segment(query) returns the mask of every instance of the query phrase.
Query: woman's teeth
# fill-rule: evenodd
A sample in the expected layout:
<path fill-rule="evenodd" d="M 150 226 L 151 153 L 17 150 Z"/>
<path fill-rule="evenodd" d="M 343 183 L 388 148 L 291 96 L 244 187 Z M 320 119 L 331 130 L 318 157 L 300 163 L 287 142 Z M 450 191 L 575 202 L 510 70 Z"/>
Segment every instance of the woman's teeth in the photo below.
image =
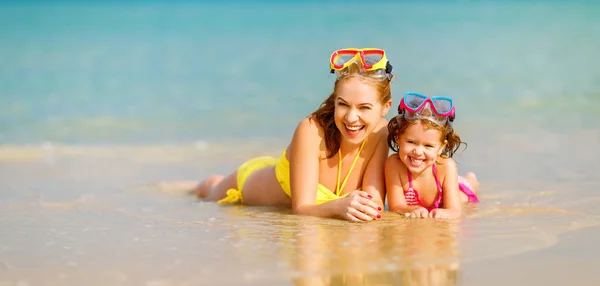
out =
<path fill-rule="evenodd" d="M 345 127 L 349 130 L 352 131 L 356 131 L 360 130 L 363 126 L 362 125 L 360 126 L 350 126 L 346 125 Z"/>

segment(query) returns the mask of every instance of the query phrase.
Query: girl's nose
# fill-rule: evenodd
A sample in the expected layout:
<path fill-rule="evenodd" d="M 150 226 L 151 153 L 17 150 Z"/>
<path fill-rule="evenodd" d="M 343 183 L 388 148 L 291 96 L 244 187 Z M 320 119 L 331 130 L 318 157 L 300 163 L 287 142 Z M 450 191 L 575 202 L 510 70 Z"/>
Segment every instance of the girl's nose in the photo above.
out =
<path fill-rule="evenodd" d="M 412 151 L 413 154 L 416 155 L 421 155 L 422 153 L 422 151 L 420 147 L 415 147 Z"/>

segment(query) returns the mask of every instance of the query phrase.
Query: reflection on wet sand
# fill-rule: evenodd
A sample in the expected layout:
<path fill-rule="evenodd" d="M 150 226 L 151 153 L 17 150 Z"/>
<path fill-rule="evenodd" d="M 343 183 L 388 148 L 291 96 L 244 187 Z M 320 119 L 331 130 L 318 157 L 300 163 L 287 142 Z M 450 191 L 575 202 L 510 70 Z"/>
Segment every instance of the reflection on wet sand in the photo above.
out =
<path fill-rule="evenodd" d="M 54 284 L 67 285 L 96 285 L 89 280 L 103 281 L 101 285 L 119 283 L 147 285 L 160 281 L 161 285 L 458 285 L 470 279 L 487 279 L 480 271 L 469 271 L 469 265 L 488 265 L 491 258 L 501 258 L 521 266 L 516 255 L 555 245 L 558 241 L 558 233 L 598 224 L 598 217 L 576 212 L 533 212 L 528 210 L 558 208 L 563 206 L 546 201 L 547 193 L 536 197 L 537 192 L 522 193 L 535 199 L 524 206 L 520 197 L 492 199 L 478 205 L 476 212 L 468 208 L 463 222 L 426 219 L 412 220 L 387 212 L 382 220 L 369 223 L 351 223 L 340 220 L 293 216 L 288 208 L 225 206 L 192 200 L 183 192 L 177 192 L 165 184 L 130 188 L 124 191 L 94 177 L 101 172 L 118 181 L 115 185 L 124 185 L 116 173 L 128 165 L 105 170 L 103 164 L 88 164 L 84 161 L 72 161 L 58 172 L 41 173 L 57 183 L 38 182 L 42 187 L 28 181 L 39 174 L 29 172 L 29 165 L 10 165 L 2 169 L 10 180 L 28 182 L 20 185 L 0 180 L 5 193 L 0 202 L 0 223 L 2 227 L 0 243 L 0 285 L 24 283 L 46 285 Z M 574 206 L 589 206 L 598 201 L 597 197 L 586 197 L 585 204 L 577 199 Z M 130 172 L 122 174 L 123 178 L 137 176 Z M 554 202 L 561 194 L 555 194 L 550 197 Z"/>
<path fill-rule="evenodd" d="M 389 214 L 387 219 L 375 223 L 348 225 L 343 223 L 337 224 L 318 223 L 312 224 L 303 223 L 296 226 L 296 232 L 286 257 L 291 267 L 297 271 L 291 277 L 295 285 L 457 285 L 459 278 L 459 246 L 457 240 L 459 223 L 455 221 L 417 220 L 404 219 L 394 214 Z"/>
<path fill-rule="evenodd" d="M 368 223 L 353 223 L 337 220 L 295 216 L 290 214 L 288 210 L 270 210 L 253 208 L 233 207 L 225 210 L 230 216 L 228 229 L 233 230 L 226 240 L 235 248 L 234 262 L 247 281 L 255 281 L 264 279 L 288 281 L 295 285 L 459 285 L 461 276 L 459 263 L 462 258 L 459 242 L 461 221 L 425 219 L 408 219 L 396 214 L 388 213 L 380 221 Z"/>

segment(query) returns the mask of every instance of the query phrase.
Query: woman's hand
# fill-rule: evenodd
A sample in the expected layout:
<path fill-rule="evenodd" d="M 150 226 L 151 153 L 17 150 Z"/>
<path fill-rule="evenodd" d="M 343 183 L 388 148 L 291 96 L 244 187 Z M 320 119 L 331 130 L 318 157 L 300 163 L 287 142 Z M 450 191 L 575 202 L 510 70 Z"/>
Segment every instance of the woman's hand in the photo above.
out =
<path fill-rule="evenodd" d="M 382 217 L 379 212 L 383 209 L 370 199 L 373 197 L 366 192 L 357 190 L 352 192 L 345 197 L 338 200 L 338 212 L 341 217 L 347 220 L 354 221 L 368 221 L 375 220 Z"/>
<path fill-rule="evenodd" d="M 405 214 L 406 217 L 415 218 L 428 218 L 430 214 L 426 208 L 422 207 L 419 207 L 415 209 L 411 212 Z"/>

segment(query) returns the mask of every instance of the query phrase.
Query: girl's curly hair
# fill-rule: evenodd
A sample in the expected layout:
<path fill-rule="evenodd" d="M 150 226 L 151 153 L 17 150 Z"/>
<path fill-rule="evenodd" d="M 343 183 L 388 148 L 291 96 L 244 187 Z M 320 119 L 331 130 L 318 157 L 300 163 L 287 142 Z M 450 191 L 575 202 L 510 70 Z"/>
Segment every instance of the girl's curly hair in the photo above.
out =
<path fill-rule="evenodd" d="M 395 152 L 399 151 L 398 141 L 400 136 L 404 133 L 409 126 L 419 121 L 426 127 L 424 128 L 439 130 L 442 134 L 442 138 L 440 138 L 442 142 L 447 141 L 447 143 L 442 151 L 441 157 L 452 158 L 455 153 L 459 148 L 461 144 L 464 144 L 466 149 L 467 144 L 461 140 L 460 136 L 455 132 L 452 124 L 449 120 L 445 125 L 441 126 L 425 118 L 413 120 L 407 120 L 401 113 L 390 120 L 388 124 L 388 135 L 387 142 L 389 147 Z"/>

